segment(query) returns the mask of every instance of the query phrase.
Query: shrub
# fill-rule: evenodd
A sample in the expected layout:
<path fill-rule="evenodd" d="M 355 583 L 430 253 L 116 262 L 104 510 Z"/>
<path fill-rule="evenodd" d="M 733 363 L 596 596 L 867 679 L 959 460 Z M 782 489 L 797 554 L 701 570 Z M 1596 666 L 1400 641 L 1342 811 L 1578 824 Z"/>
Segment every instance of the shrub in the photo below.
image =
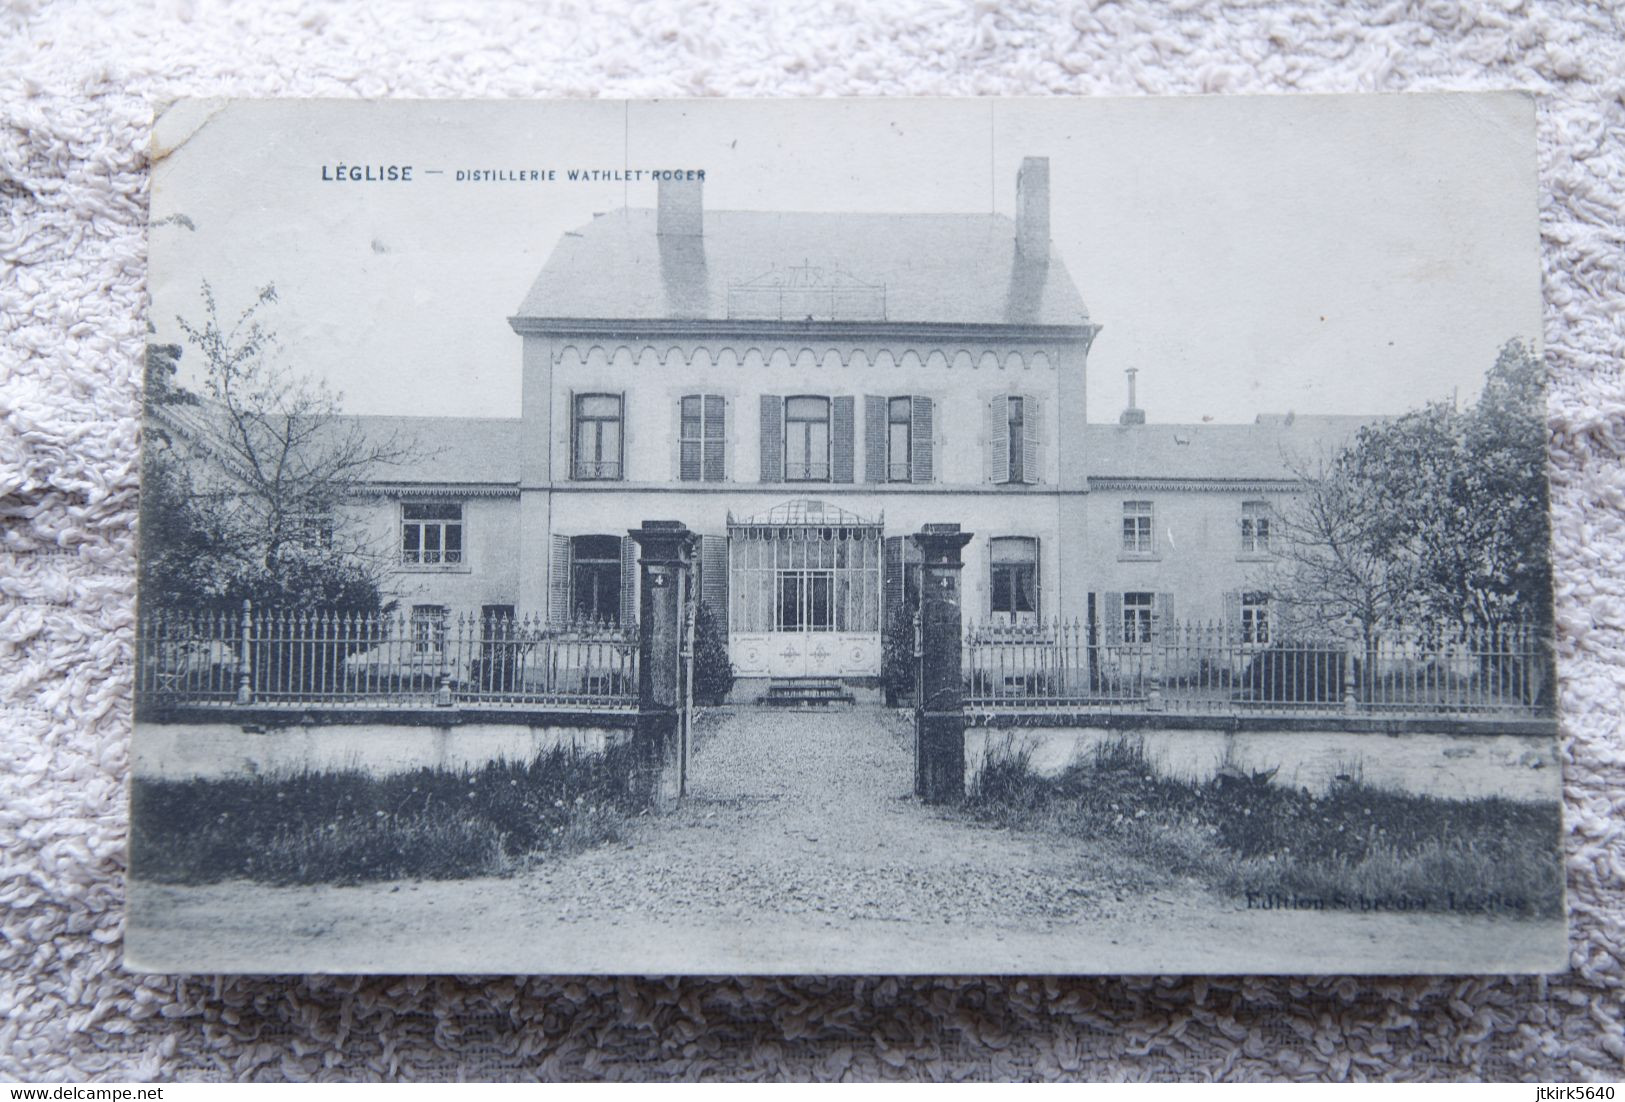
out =
<path fill-rule="evenodd" d="M 1276 644 L 1254 656 L 1243 672 L 1242 687 L 1248 699 L 1276 703 L 1333 703 L 1343 700 L 1347 654 L 1340 648 L 1323 645 L 1294 645 Z"/>
<path fill-rule="evenodd" d="M 1460 800 L 1388 791 L 1349 776 L 1321 794 L 1273 783 L 1274 770 L 1228 769 L 1201 783 L 1159 776 L 1138 739 L 1120 738 L 1102 742 L 1078 762 L 1054 777 L 1040 777 L 1031 770 L 1031 754 L 1008 739 L 991 747 L 981 777 L 964 806 L 969 815 L 1001 826 L 1055 831 L 1099 848 L 1105 865 L 1123 876 L 1194 876 L 1231 894 L 1271 893 L 1325 900 L 1327 906 L 1359 910 L 1397 900 L 1413 901 L 1428 910 L 1557 916 L 1563 904 L 1559 805 L 1492 798 Z"/>
<path fill-rule="evenodd" d="M 136 780 L 132 788 L 131 874 L 147 880 L 192 883 L 247 878 L 282 884 L 341 883 L 403 878 L 450 879 L 511 873 L 526 857 L 568 851 L 617 839 L 627 818 L 647 807 L 646 782 L 631 744 L 621 744 L 598 756 L 560 747 L 526 763 L 492 762 L 476 770 L 424 769 L 380 778 L 349 771 L 203 781 Z"/>
<path fill-rule="evenodd" d="M 888 706 L 896 707 L 913 701 L 916 685 L 917 663 L 915 656 L 915 618 L 919 602 L 915 599 L 895 605 L 889 610 L 884 627 L 882 645 L 881 682 Z"/>
<path fill-rule="evenodd" d="M 696 612 L 694 650 L 694 695 L 697 702 L 707 705 L 720 704 L 731 690 L 735 677 L 729 654 L 727 637 L 718 619 L 709 607 L 701 603 Z"/>

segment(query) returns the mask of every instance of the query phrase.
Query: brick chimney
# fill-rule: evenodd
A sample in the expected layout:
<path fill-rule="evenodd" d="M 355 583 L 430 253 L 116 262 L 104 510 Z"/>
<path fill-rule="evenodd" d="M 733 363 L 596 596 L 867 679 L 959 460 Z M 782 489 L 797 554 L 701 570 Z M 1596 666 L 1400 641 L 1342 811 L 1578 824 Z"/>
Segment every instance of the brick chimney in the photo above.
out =
<path fill-rule="evenodd" d="M 1016 236 L 1018 252 L 1027 260 L 1047 263 L 1050 244 L 1050 210 L 1049 161 L 1047 157 L 1025 157 L 1018 173 L 1016 193 Z"/>
<path fill-rule="evenodd" d="M 661 179 L 658 183 L 658 204 L 657 233 L 664 236 L 697 238 L 703 236 L 703 222 L 702 179 Z"/>

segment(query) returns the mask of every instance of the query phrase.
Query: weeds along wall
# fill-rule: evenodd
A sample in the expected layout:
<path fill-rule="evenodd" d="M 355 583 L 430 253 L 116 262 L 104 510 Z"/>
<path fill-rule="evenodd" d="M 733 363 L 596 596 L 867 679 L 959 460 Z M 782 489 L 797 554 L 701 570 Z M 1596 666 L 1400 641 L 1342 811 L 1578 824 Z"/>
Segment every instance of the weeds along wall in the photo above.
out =
<path fill-rule="evenodd" d="M 381 719 L 377 722 L 262 725 L 220 720 L 180 723 L 140 723 L 132 771 L 141 780 L 220 779 L 351 770 L 379 778 L 420 769 L 476 770 L 491 762 L 527 763 L 554 749 L 569 748 L 584 754 L 600 755 L 631 737 L 630 726 L 605 723 L 589 726 L 485 722 L 410 725 Z"/>
<path fill-rule="evenodd" d="M 1129 732 L 1104 726 L 1042 727 L 1031 728 L 972 726 L 966 729 L 966 791 L 971 792 L 984 765 L 1002 755 L 1026 752 L 1032 772 L 1050 778 L 1088 757 L 1098 745 L 1127 738 L 1143 741 L 1146 761 L 1163 777 L 1202 783 L 1222 771 L 1256 775 L 1274 771 L 1273 783 L 1324 794 L 1341 776 L 1383 789 L 1457 800 L 1496 796 L 1519 800 L 1558 802 L 1562 799 L 1561 776 L 1555 743 L 1549 734 L 1504 734 L 1491 730 L 1475 734 L 1406 733 L 1402 735 L 1352 730 L 1233 731 L 1218 727 L 1166 729 L 1148 725 Z"/>

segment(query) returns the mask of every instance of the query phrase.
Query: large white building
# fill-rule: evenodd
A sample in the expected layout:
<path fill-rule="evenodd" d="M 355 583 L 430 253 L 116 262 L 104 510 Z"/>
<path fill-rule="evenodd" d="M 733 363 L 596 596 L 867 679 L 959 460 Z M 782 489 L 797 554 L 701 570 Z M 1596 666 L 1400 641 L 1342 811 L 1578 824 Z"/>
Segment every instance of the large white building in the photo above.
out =
<path fill-rule="evenodd" d="M 1288 464 L 1344 442 L 1359 424 L 1352 418 L 1274 416 L 1246 425 L 1156 424 L 1134 407 L 1092 425 L 1085 399 L 1089 351 L 1098 331 L 1049 237 L 1049 162 L 1029 157 L 1016 180 L 1017 216 L 953 214 L 832 214 L 706 211 L 699 181 L 662 183 L 657 209 L 614 210 L 564 234 L 509 324 L 522 341 L 523 405 L 514 419 L 361 418 L 368 430 L 415 437 L 424 458 L 383 471 L 355 515 L 394 560 L 393 595 L 425 629 L 456 614 L 629 620 L 636 615 L 636 548 L 626 533 L 648 519 L 679 519 L 700 535 L 701 598 L 726 626 L 738 676 L 878 675 L 883 624 L 905 600 L 907 535 L 932 522 L 956 522 L 972 533 L 964 585 L 967 618 L 1018 623 L 1061 618 L 1092 623 L 1104 638 L 1142 635 L 1176 619 L 1225 620 L 1255 641 L 1267 633 L 1271 516 L 1296 484 Z"/>

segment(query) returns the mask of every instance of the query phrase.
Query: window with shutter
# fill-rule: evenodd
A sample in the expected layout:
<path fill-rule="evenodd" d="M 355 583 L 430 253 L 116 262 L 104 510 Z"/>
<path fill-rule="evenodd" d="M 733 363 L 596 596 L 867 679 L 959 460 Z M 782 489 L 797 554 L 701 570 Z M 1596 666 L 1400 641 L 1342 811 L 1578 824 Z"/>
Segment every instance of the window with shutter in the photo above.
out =
<path fill-rule="evenodd" d="M 989 577 L 990 613 L 995 622 L 1010 624 L 1034 624 L 1040 616 L 1038 540 L 1030 537 L 997 537 L 990 540 L 990 566 Z"/>
<path fill-rule="evenodd" d="M 781 482 L 785 480 L 785 450 L 784 399 L 776 395 L 762 395 L 760 401 L 760 481 L 765 482 Z"/>
<path fill-rule="evenodd" d="M 865 481 L 874 483 L 887 481 L 887 433 L 888 399 L 882 396 L 865 395 L 864 466 Z"/>
<path fill-rule="evenodd" d="M 725 477 L 725 399 L 719 395 L 686 395 L 680 401 L 679 479 L 685 481 L 723 481 Z"/>
<path fill-rule="evenodd" d="M 574 622 L 609 623 L 621 622 L 624 591 L 622 563 L 624 539 L 611 535 L 587 535 L 572 538 L 569 549 L 569 619 Z"/>
<path fill-rule="evenodd" d="M 1240 639 L 1244 644 L 1268 645 L 1271 637 L 1271 623 L 1270 594 L 1260 591 L 1248 591 L 1241 594 L 1239 603 Z"/>
<path fill-rule="evenodd" d="M 621 394 L 575 394 L 573 401 L 573 451 L 572 478 L 579 480 L 619 480 L 623 478 L 624 439 L 623 430 L 624 400 Z"/>
<path fill-rule="evenodd" d="M 1006 399 L 1007 418 L 1005 431 L 1008 466 L 1005 482 L 1022 483 L 1026 481 L 1027 435 L 1026 427 L 1027 411 L 1025 398 L 1018 396 L 1011 396 Z"/>
<path fill-rule="evenodd" d="M 1151 592 L 1132 591 L 1121 594 L 1121 637 L 1125 643 L 1149 643 L 1153 637 L 1153 628 L 1158 595 Z"/>
<path fill-rule="evenodd" d="M 911 481 L 912 457 L 911 441 L 912 431 L 912 400 L 906 396 L 893 398 L 888 401 L 887 437 L 887 481 L 906 482 Z"/>
<path fill-rule="evenodd" d="M 784 399 L 784 480 L 831 482 L 831 404 L 829 398 L 816 396 L 794 396 Z"/>

